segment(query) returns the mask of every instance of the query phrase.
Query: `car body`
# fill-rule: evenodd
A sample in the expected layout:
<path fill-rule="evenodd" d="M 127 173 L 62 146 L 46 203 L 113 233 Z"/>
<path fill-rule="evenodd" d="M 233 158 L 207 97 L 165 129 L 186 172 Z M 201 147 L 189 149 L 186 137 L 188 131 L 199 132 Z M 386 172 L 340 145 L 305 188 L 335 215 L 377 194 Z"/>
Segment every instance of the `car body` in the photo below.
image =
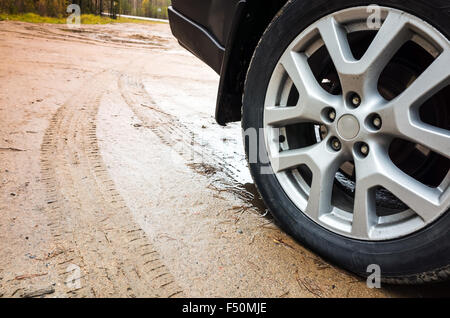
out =
<path fill-rule="evenodd" d="M 224 125 L 241 119 L 242 96 L 245 77 L 252 55 L 261 36 L 272 19 L 288 0 L 173 0 L 169 12 L 170 25 L 173 33 L 183 47 L 187 49 L 203 61 L 219 74 L 221 79 L 218 93 L 215 118 L 219 124 Z"/>

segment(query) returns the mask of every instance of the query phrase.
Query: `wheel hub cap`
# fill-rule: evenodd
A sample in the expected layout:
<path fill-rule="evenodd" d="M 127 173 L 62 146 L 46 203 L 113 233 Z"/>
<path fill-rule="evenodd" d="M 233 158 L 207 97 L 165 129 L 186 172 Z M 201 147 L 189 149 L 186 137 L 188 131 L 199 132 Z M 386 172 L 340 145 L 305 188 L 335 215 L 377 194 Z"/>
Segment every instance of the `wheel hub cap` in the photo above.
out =
<path fill-rule="evenodd" d="M 349 140 L 356 138 L 359 133 L 360 129 L 360 125 L 357 119 L 352 115 L 345 115 L 341 117 L 341 118 L 338 122 L 338 132 L 340 136 L 344 139 Z"/>

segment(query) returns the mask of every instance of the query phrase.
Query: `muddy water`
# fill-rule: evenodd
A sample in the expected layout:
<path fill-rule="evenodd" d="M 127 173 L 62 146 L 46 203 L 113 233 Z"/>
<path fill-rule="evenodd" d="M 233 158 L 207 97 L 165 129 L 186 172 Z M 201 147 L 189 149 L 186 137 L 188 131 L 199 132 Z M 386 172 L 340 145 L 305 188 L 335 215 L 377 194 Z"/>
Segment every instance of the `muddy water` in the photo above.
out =
<path fill-rule="evenodd" d="M 279 230 L 255 190 L 244 160 L 239 123 L 223 127 L 216 125 L 213 118 L 218 76 L 179 46 L 171 36 L 167 25 L 108 25 L 84 27 L 76 32 L 58 26 L 0 22 L 0 143 L 1 200 L 0 241 L 0 297 L 42 296 L 47 297 L 115 296 L 192 297 L 377 297 L 448 295 L 448 285 L 421 287 L 402 287 L 371 290 L 358 278 L 328 263 L 303 247 Z M 66 283 L 72 265 L 78 266 L 81 274 L 74 285 Z"/>

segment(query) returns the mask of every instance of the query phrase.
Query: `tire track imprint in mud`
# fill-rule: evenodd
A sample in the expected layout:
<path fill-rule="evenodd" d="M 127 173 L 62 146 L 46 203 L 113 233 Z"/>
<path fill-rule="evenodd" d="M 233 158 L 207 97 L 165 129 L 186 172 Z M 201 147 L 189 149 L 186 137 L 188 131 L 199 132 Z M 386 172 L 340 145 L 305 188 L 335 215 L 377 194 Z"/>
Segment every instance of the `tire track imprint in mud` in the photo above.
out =
<path fill-rule="evenodd" d="M 55 113 L 45 134 L 41 150 L 42 181 L 47 186 L 47 210 L 50 221 L 49 226 L 60 250 L 56 260 L 56 270 L 60 279 L 55 288 L 70 297 L 177 297 L 183 294 L 143 231 L 133 220 L 131 213 L 115 187 L 114 183 L 110 178 L 99 151 L 96 134 L 96 118 L 102 93 L 108 88 L 101 83 L 112 83 L 117 75 L 108 72 L 97 75 Z M 76 275 L 79 267 L 80 274 Z"/>
<path fill-rule="evenodd" d="M 170 147 L 182 157 L 186 160 L 188 166 L 197 173 L 213 177 L 208 187 L 220 193 L 225 191 L 231 193 L 246 203 L 240 210 L 244 211 L 255 208 L 263 215 L 267 216 L 267 209 L 253 186 L 249 185 L 245 185 L 238 181 L 236 176 L 239 172 L 211 148 L 207 144 L 203 144 L 201 138 L 196 138 L 197 134 L 191 129 L 181 122 L 174 116 L 162 110 L 153 100 L 145 88 L 141 78 L 137 75 L 127 74 L 120 74 L 118 85 L 122 97 L 135 115 L 143 124 L 144 128 L 149 128 L 164 144 Z M 201 163 L 193 158 L 201 158 Z M 152 112 L 150 117 L 148 111 Z"/>
<path fill-rule="evenodd" d="M 126 39 L 110 33 L 101 33 L 98 35 L 93 31 L 91 26 L 87 25 L 80 29 L 71 29 L 67 27 L 61 27 L 56 31 L 51 31 L 50 29 L 38 26 L 32 25 L 24 29 L 31 32 L 8 30 L 0 30 L 0 32 L 13 33 L 26 39 L 33 39 L 37 38 L 49 40 L 52 40 L 84 44 L 92 44 L 97 46 L 123 48 L 123 45 L 137 49 L 143 49 L 160 50 L 164 51 L 168 49 L 166 39 L 159 37 L 155 37 L 155 39 L 148 39 L 144 38 L 135 40 L 135 41 Z M 88 35 L 97 35 L 91 37 Z M 134 35 L 128 35 L 132 37 Z"/>

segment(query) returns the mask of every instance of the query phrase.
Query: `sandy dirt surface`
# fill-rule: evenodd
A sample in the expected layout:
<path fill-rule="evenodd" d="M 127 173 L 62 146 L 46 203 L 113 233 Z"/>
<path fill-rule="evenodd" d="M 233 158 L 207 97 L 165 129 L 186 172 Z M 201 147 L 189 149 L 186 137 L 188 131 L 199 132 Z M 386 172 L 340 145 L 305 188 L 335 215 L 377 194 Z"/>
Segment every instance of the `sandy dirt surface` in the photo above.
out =
<path fill-rule="evenodd" d="M 417 287 L 384 287 L 378 290 L 368 289 L 364 281 L 334 266 L 300 245 L 279 230 L 256 193 L 245 164 L 238 123 L 223 127 L 217 126 L 213 117 L 219 76 L 175 43 L 167 24 L 127 24 L 87 26 L 74 30 L 58 25 L 42 25 L 0 21 L 0 297 L 384 297 L 449 295 L 449 284 Z"/>

